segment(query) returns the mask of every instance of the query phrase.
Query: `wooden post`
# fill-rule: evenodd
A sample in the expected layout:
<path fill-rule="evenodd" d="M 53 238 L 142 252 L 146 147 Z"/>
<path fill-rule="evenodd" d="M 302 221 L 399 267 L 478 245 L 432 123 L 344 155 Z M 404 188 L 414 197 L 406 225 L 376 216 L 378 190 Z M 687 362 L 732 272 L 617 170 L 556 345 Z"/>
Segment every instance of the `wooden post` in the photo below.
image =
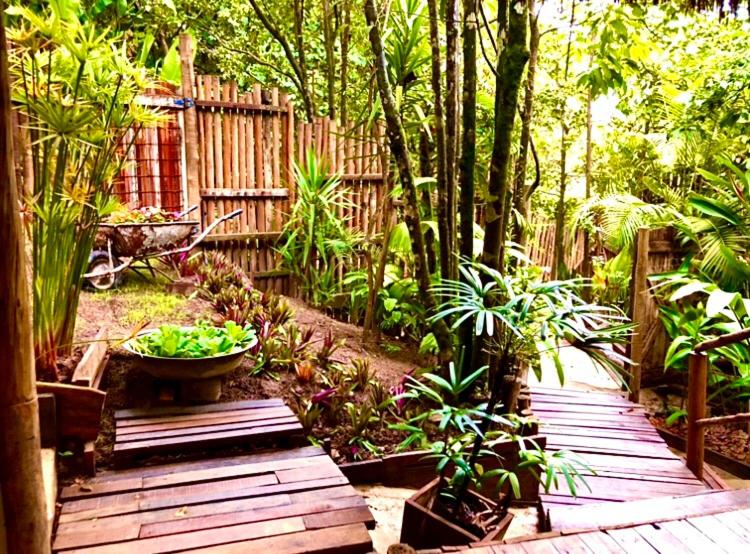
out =
<path fill-rule="evenodd" d="M 0 543 L 0 551 L 12 554 L 28 553 L 33 554 L 50 552 L 50 537 L 46 514 L 42 471 L 38 404 L 36 390 L 29 295 L 30 291 L 26 276 L 24 237 L 19 216 L 12 144 L 11 108 L 4 19 L 5 3 L 0 1 L 0 219 L 0 293 L 0 383 L 0 489 L 5 525 L 5 544 Z"/>
<path fill-rule="evenodd" d="M 629 399 L 634 402 L 638 402 L 641 384 L 642 364 L 644 357 L 644 351 L 645 326 L 648 315 L 648 286 L 649 242 L 650 230 L 643 228 L 638 230 L 636 245 L 636 252 L 633 264 L 631 286 L 631 304 L 630 317 L 636 328 L 631 338 L 629 356 L 632 362 L 629 366 L 630 375 L 629 389 Z"/>
<path fill-rule="evenodd" d="M 707 354 L 702 353 L 692 353 L 689 358 L 687 421 L 687 466 L 699 479 L 703 479 L 704 451 L 704 426 L 698 423 L 698 420 L 706 416 L 706 405 L 708 362 Z"/>
<path fill-rule="evenodd" d="M 200 165 L 197 114 L 194 106 L 187 107 L 183 111 L 183 138 L 185 145 L 185 157 L 186 165 L 184 169 L 187 183 L 187 206 L 201 205 L 199 177 Z M 181 79 L 181 93 L 183 97 L 192 101 L 195 97 L 194 88 L 195 78 L 194 74 L 192 37 L 188 34 L 183 32 L 180 36 Z"/>

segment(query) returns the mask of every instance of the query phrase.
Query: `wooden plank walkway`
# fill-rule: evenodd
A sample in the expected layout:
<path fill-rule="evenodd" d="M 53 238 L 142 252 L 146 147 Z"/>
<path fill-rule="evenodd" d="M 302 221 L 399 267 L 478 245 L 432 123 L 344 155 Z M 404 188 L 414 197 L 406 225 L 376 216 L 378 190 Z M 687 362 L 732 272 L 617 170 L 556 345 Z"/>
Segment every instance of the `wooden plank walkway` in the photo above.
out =
<path fill-rule="evenodd" d="M 569 521 L 570 527 L 550 533 L 508 540 L 504 543 L 477 545 L 461 550 L 466 554 L 519 554 L 523 553 L 546 554 L 572 553 L 690 553 L 701 554 L 725 553 L 738 554 L 750 551 L 750 490 L 712 491 L 688 497 L 662 498 L 618 504 L 601 505 L 579 508 L 570 512 L 577 513 L 577 519 Z M 592 525 L 592 521 L 598 521 L 599 525 Z"/>
<path fill-rule="evenodd" d="M 277 398 L 212 404 L 186 407 L 167 407 L 119 410 L 114 413 L 116 430 L 114 452 L 115 462 L 118 467 L 123 467 L 137 457 L 177 453 L 181 454 L 215 448 L 243 446 L 273 439 L 286 439 L 303 436 L 303 429 L 297 417 L 283 401 Z"/>
<path fill-rule="evenodd" d="M 563 506 L 610 502 L 622 502 L 659 497 L 696 494 L 709 489 L 707 484 L 697 479 L 686 467 L 682 459 L 670 450 L 646 417 L 644 407 L 616 394 L 535 387 L 531 387 L 531 408 L 540 422 L 540 434 L 547 436 L 547 448 L 552 451 L 567 449 L 579 454 L 597 474 L 584 476 L 591 491 L 584 486 L 578 486 L 578 497 L 573 497 L 561 479 L 561 488 L 541 496 L 554 526 L 555 510 Z"/>
<path fill-rule="evenodd" d="M 295 449 L 110 472 L 64 489 L 60 495 L 61 508 L 58 527 L 53 543 L 54 552 L 127 553 L 140 554 L 189 551 L 217 553 L 266 552 L 277 554 L 310 553 L 363 553 L 372 551 L 372 543 L 367 529 L 374 527 L 374 519 L 364 500 L 350 484 L 330 457 L 316 446 Z"/>

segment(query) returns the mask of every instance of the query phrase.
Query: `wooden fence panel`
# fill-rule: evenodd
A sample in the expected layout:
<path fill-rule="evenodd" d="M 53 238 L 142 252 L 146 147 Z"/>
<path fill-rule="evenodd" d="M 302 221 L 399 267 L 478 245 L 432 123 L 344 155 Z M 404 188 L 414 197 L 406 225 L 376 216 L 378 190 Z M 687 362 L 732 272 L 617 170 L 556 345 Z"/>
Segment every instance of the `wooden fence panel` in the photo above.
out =
<path fill-rule="evenodd" d="M 249 274 L 259 289 L 288 293 L 290 285 L 286 274 L 277 269 L 279 259 L 273 247 L 282 230 L 289 208 L 290 184 L 293 150 L 293 105 L 275 89 L 266 94 L 257 84 L 250 92 L 240 93 L 235 82 L 223 83 L 215 76 L 196 76 L 195 81 L 195 104 L 201 166 L 197 170 L 201 202 L 201 220 L 204 226 L 237 209 L 243 210 L 240 216 L 219 225 L 204 243 L 207 247 L 219 250 Z"/>

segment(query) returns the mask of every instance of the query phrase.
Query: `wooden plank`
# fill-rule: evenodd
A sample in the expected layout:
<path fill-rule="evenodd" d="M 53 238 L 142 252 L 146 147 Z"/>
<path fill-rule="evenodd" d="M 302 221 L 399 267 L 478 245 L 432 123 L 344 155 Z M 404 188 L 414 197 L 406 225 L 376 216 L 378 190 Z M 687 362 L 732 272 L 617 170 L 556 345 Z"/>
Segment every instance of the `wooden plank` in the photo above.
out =
<path fill-rule="evenodd" d="M 665 521 L 658 523 L 659 527 L 664 529 L 677 538 L 682 542 L 690 545 L 691 549 L 701 554 L 708 553 L 721 553 L 726 551 L 693 526 L 686 521 Z"/>
<path fill-rule="evenodd" d="M 640 535 L 634 529 L 617 529 L 615 530 L 608 530 L 607 534 L 613 539 L 629 554 L 654 554 L 658 552 Z"/>
<path fill-rule="evenodd" d="M 180 462 L 147 467 L 127 469 L 100 473 L 98 476 L 87 480 L 86 483 L 100 483 L 137 478 L 161 476 L 182 472 L 252 463 L 270 462 L 276 460 L 305 458 L 309 457 L 328 456 L 321 448 L 314 446 L 308 446 L 299 448 L 261 452 L 250 454 L 226 456 L 190 462 Z"/>
<path fill-rule="evenodd" d="M 582 542 L 583 542 L 597 554 L 603 554 L 607 553 L 612 554 L 620 554 L 624 551 L 617 542 L 605 533 L 597 532 L 591 533 L 583 533 L 578 535 Z"/>
<path fill-rule="evenodd" d="M 203 553 L 208 554 L 246 554 L 252 552 L 282 554 L 352 554 L 367 553 L 372 551 L 372 541 L 366 527 L 361 524 L 354 524 L 339 527 L 314 530 L 257 540 L 241 542 L 197 550 L 186 551 L 191 554 Z"/>
<path fill-rule="evenodd" d="M 357 523 L 362 523 L 371 529 L 375 527 L 375 520 L 364 500 L 362 505 L 345 509 L 330 511 L 323 511 L 316 513 L 304 515 L 303 519 L 306 529 L 310 530 L 315 529 L 321 529 Z"/>
<path fill-rule="evenodd" d="M 71 380 L 72 384 L 77 386 L 97 388 L 101 380 L 102 374 L 106 361 L 108 344 L 106 340 L 107 334 L 107 327 L 102 327 L 96 335 L 79 362 L 75 369 Z"/>
<path fill-rule="evenodd" d="M 95 504 L 84 509 L 74 505 L 78 501 L 65 503 L 62 509 L 61 521 L 79 521 L 94 518 L 99 518 L 129 514 L 141 511 L 159 510 L 168 508 L 175 509 L 213 502 L 221 502 L 259 497 L 269 497 L 274 495 L 314 491 L 317 498 L 321 491 L 317 490 L 348 485 L 348 481 L 342 476 L 329 478 L 247 488 L 227 488 L 221 490 L 196 494 L 190 493 L 188 489 L 181 491 L 185 493 L 178 496 L 168 495 L 157 498 L 141 499 L 131 495 L 126 495 L 113 504 L 112 497 L 105 497 L 85 500 L 100 501 Z"/>
<path fill-rule="evenodd" d="M 576 535 L 572 535 L 570 536 L 563 536 L 550 539 L 546 541 L 548 544 L 559 552 L 569 554 L 599 554 L 592 549 Z"/>
<path fill-rule="evenodd" d="M 165 426 L 162 430 L 155 430 L 131 433 L 116 433 L 116 444 L 136 441 L 153 440 L 170 437 L 178 437 L 197 436 L 209 433 L 214 433 L 228 431 L 238 431 L 242 429 L 254 429 L 258 427 L 266 427 L 278 425 L 293 424 L 299 424 L 297 417 L 293 415 L 288 415 L 270 419 L 264 418 L 257 420 L 244 421 L 220 424 L 213 423 L 200 426 L 173 428 L 169 425 Z"/>
<path fill-rule="evenodd" d="M 292 411 L 285 407 L 274 408 L 243 410 L 238 410 L 226 413 L 219 412 L 181 416 L 169 416 L 162 418 L 151 418 L 124 420 L 118 422 L 117 430 L 118 434 L 126 434 L 160 430 L 166 427 L 170 429 L 186 428 L 209 425 L 250 421 L 255 421 L 277 417 L 293 415 Z"/>
<path fill-rule="evenodd" d="M 227 189 L 209 188 L 200 190 L 201 196 L 208 198 L 285 198 L 289 196 L 289 189 L 285 188 L 267 189 L 249 188 Z"/>
<path fill-rule="evenodd" d="M 197 449 L 240 444 L 250 440 L 266 439 L 297 435 L 301 433 L 301 424 L 298 422 L 290 424 L 270 425 L 247 429 L 220 432 L 209 435 L 187 435 L 160 439 L 121 443 L 116 443 L 113 449 L 116 457 L 124 455 L 155 454 L 173 451 L 176 447 Z"/>
<path fill-rule="evenodd" d="M 37 394 L 54 394 L 57 416 L 58 433 L 60 437 L 76 438 L 82 441 L 89 441 L 96 440 L 99 431 L 102 411 L 106 396 L 105 392 L 92 388 L 56 383 L 36 382 Z"/>
<path fill-rule="evenodd" d="M 238 541 L 263 538 L 273 536 L 304 531 L 304 523 L 301 517 L 289 518 L 230 526 L 219 529 L 210 529 L 160 537 L 142 539 L 80 549 L 75 552 L 88 552 L 100 554 L 142 554 L 146 552 L 173 552 L 187 549 L 202 548 Z"/>
<path fill-rule="evenodd" d="M 666 529 L 658 524 L 650 524 L 634 527 L 633 530 L 646 540 L 653 548 L 659 552 L 695 552 L 698 554 L 695 550 L 691 549 L 689 544 L 686 543 Z"/>
<path fill-rule="evenodd" d="M 748 543 L 741 537 L 734 533 L 734 527 L 725 525 L 713 515 L 707 515 L 700 517 L 691 517 L 686 520 L 688 523 L 697 529 L 714 543 L 728 552 L 747 552 L 748 548 Z"/>
<path fill-rule="evenodd" d="M 195 100 L 195 106 L 198 110 L 202 110 L 220 109 L 228 111 L 250 112 L 269 113 L 285 112 L 286 107 L 282 106 L 278 106 L 259 103 L 237 102 L 218 100 Z"/>
<path fill-rule="evenodd" d="M 205 238 L 203 242 L 208 244 L 217 243 L 239 241 L 245 241 L 256 242 L 260 244 L 274 243 L 281 236 L 281 232 L 277 231 L 269 231 L 267 232 L 237 233 L 238 234 L 223 234 L 211 235 Z M 250 207 L 249 210 L 254 208 Z"/>
<path fill-rule="evenodd" d="M 621 506 L 603 504 L 572 509 L 566 508 L 558 508 L 550 511 L 550 519 L 553 530 L 567 532 L 628 526 L 633 526 L 701 515 L 713 514 L 736 509 L 750 507 L 750 490 L 738 490 L 715 492 L 711 491 L 685 496 L 647 499 L 631 502 L 625 511 Z"/>
<path fill-rule="evenodd" d="M 130 409 L 117 410 L 114 415 L 116 419 L 122 419 L 144 417 L 151 417 L 159 415 L 186 414 L 199 414 L 217 412 L 226 412 L 235 410 L 270 407 L 275 406 L 285 406 L 283 400 L 276 398 L 269 399 L 249 400 L 242 401 L 210 404 L 184 407 L 182 406 L 171 406 L 150 408 Z"/>
<path fill-rule="evenodd" d="M 340 498 L 313 502 L 283 505 L 279 506 L 198 517 L 181 518 L 165 522 L 159 522 L 144 524 L 140 529 L 140 538 L 152 537 L 254 522 L 298 516 L 302 516 L 306 529 L 314 529 L 335 526 L 331 524 L 325 525 L 315 525 L 321 522 L 339 521 L 348 520 L 340 525 L 351 523 L 371 523 L 375 521 L 363 498 L 356 496 L 349 496 Z M 325 518 L 328 514 L 338 514 L 342 515 Z M 313 519 L 307 520 L 311 515 Z"/>

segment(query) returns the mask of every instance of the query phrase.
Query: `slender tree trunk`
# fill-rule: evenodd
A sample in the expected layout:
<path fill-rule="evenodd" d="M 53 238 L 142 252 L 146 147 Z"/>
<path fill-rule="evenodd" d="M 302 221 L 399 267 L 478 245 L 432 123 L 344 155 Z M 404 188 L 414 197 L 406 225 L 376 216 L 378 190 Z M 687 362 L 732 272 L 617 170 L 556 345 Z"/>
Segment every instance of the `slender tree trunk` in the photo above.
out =
<path fill-rule="evenodd" d="M 348 115 L 347 106 L 348 80 L 348 60 L 351 31 L 351 9 L 350 2 L 344 1 L 342 5 L 341 49 L 340 72 L 340 91 L 339 109 L 341 125 L 344 130 L 346 129 Z"/>
<path fill-rule="evenodd" d="M 334 51 L 335 47 L 334 14 L 331 5 L 330 0 L 323 0 L 323 27 L 324 45 L 326 60 L 327 92 L 328 116 L 331 120 L 336 120 L 335 83 L 335 66 Z"/>
<path fill-rule="evenodd" d="M 427 259 L 419 212 L 419 203 L 405 134 L 388 78 L 382 38 L 377 18 L 375 0 L 365 0 L 364 11 L 369 30 L 369 38 L 374 59 L 377 82 L 385 120 L 390 149 L 398 170 L 404 194 L 404 219 L 410 233 L 414 263 L 414 272 L 420 291 L 421 300 L 427 311 L 432 311 L 436 306 L 434 298 L 430 290 L 430 277 L 427 265 Z M 433 323 L 432 330 L 437 342 L 441 362 L 446 363 L 452 358 L 452 336 L 445 321 L 440 320 Z"/>
<path fill-rule="evenodd" d="M 552 280 L 562 277 L 566 271 L 564 244 L 564 237 L 566 213 L 566 208 L 565 204 L 567 183 L 567 171 L 566 167 L 567 161 L 568 139 L 569 127 L 566 120 L 566 97 L 564 94 L 560 102 L 560 123 L 561 127 L 559 195 L 555 213 L 555 230 L 553 264 L 551 275 Z M 571 48 L 573 37 L 573 28 L 575 21 L 575 12 L 576 0 L 571 0 L 571 12 L 562 86 L 567 85 L 570 65 Z"/>
<path fill-rule="evenodd" d="M 463 72 L 462 95 L 461 156 L 459 168 L 459 178 L 461 199 L 460 210 L 460 254 L 463 259 L 473 259 L 474 241 L 474 211 L 476 144 L 476 101 L 477 79 L 476 49 L 477 45 L 477 23 L 476 0 L 463 0 Z M 468 318 L 461 327 L 459 340 L 462 359 L 461 370 L 463 375 L 468 375 L 473 366 L 474 325 Z"/>
<path fill-rule="evenodd" d="M 500 51 L 498 58 L 496 75 L 494 140 L 489 175 L 484 247 L 481 260 L 486 265 L 499 271 L 503 271 L 502 247 L 507 236 L 507 218 L 504 214 L 507 195 L 511 185 L 510 165 L 512 136 L 518 103 L 518 97 L 524 69 L 529 57 L 527 46 L 528 7 L 526 1 L 500 0 L 498 4 L 498 47 Z M 496 355 L 489 358 L 489 374 L 494 398 L 503 398 L 506 411 L 515 409 L 515 395 L 507 393 L 518 390 L 516 368 L 503 363 Z M 483 343 L 485 352 L 492 350 L 492 339 L 486 339 Z M 484 365 L 486 354 L 478 355 L 477 365 Z M 502 387 L 502 392 L 495 392 L 496 387 Z"/>
<path fill-rule="evenodd" d="M 0 381 L 0 493 L 2 497 L 5 532 L 5 544 L 0 544 L 0 551 L 16 554 L 42 554 L 50 551 L 42 472 L 38 405 L 36 393 L 30 305 L 25 260 L 24 237 L 19 216 L 12 143 L 11 107 L 4 21 L 5 4 L 0 1 L 0 132 L 2 136 L 0 143 L 0 222 L 0 278 L 3 282 L 0 291 Z"/>
<path fill-rule="evenodd" d="M 528 12 L 524 1 L 521 15 L 514 7 L 522 2 L 514 2 L 509 11 L 508 0 L 499 0 L 499 20 L 501 24 L 498 36 L 498 45 L 502 49 L 498 57 L 495 100 L 494 139 L 489 173 L 488 190 L 488 199 L 486 207 L 485 238 L 481 261 L 489 267 L 501 270 L 500 249 L 507 235 L 507 229 L 501 226 L 505 220 L 503 213 L 506 197 L 510 184 L 509 170 L 512 136 L 518 102 L 518 95 L 525 65 L 529 57 L 526 41 Z"/>
<path fill-rule="evenodd" d="M 535 7 L 535 0 L 529 0 L 530 20 L 529 61 L 525 85 L 525 92 L 521 123 L 521 130 L 518 156 L 515 163 L 514 192 L 513 196 L 514 208 L 517 213 L 512 236 L 514 241 L 524 248 L 527 242 L 527 236 L 523 229 L 522 220 L 527 219 L 531 193 L 539 184 L 539 175 L 537 170 L 535 182 L 531 187 L 526 186 L 526 178 L 529 152 L 531 147 L 531 124 L 533 117 L 533 109 L 535 89 L 535 80 L 540 39 L 538 16 L 534 13 Z"/>
<path fill-rule="evenodd" d="M 593 128 L 592 113 L 592 109 L 593 97 L 592 90 L 590 86 L 587 95 L 586 139 L 585 178 L 585 196 L 588 201 L 591 195 L 592 181 L 593 146 L 592 135 Z M 588 278 L 592 277 L 592 265 L 590 235 L 588 230 L 584 230 L 583 243 L 583 251 L 582 273 L 584 277 Z M 590 292 L 590 288 L 585 288 L 584 293 L 587 297 Z"/>
<path fill-rule="evenodd" d="M 446 89 L 445 108 L 446 122 L 446 196 L 447 210 L 445 222 L 448 232 L 448 251 L 450 255 L 448 262 L 449 275 L 451 279 L 457 278 L 457 261 L 453 254 L 456 250 L 457 226 L 456 222 L 457 204 L 457 163 L 459 131 L 458 126 L 459 105 L 458 100 L 458 48 L 459 26 L 458 0 L 446 0 L 445 6 L 446 22 Z"/>
<path fill-rule="evenodd" d="M 432 145 L 427 132 L 422 128 L 419 135 L 419 149 L 420 173 L 422 177 L 433 177 L 432 163 L 431 159 Z M 429 271 L 432 275 L 437 269 L 437 260 L 435 248 L 435 237 L 433 229 L 430 228 L 425 231 L 425 242 Z M 425 220 L 434 220 L 432 204 L 432 200 L 429 187 L 423 187 L 421 197 L 422 206 Z"/>
<path fill-rule="evenodd" d="M 436 140 L 436 159 L 437 219 L 439 223 L 439 244 L 441 277 L 445 279 L 451 276 L 451 238 L 449 225 L 443 223 L 449 221 L 449 203 L 447 171 L 446 134 L 444 119 L 442 84 L 442 73 L 439 28 L 439 16 L 437 0 L 427 0 L 429 17 L 429 21 L 431 56 L 431 77 L 434 100 L 434 124 Z"/>

